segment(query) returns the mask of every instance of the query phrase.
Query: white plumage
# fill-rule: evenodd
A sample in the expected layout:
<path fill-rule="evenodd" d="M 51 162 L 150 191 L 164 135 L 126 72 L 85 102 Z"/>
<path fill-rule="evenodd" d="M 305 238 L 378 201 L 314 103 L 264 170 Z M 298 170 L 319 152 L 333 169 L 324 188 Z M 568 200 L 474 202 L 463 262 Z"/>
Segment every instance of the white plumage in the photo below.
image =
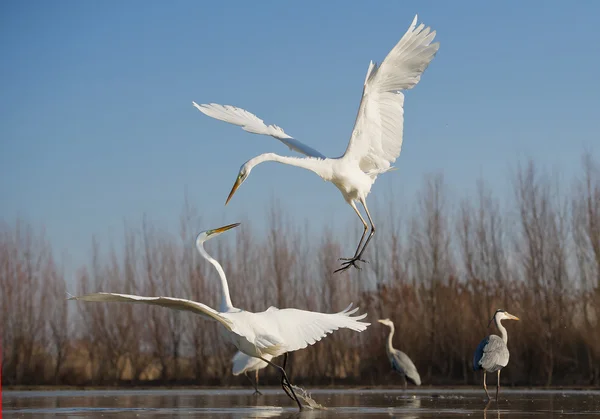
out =
<path fill-rule="evenodd" d="M 258 358 L 249 356 L 238 350 L 232 359 L 232 374 L 236 376 L 244 374 L 252 384 L 255 390 L 255 394 L 262 394 L 258 389 L 258 382 L 259 370 L 268 366 L 268 363 Z M 255 380 L 253 381 L 247 373 L 255 371 Z M 268 361 L 272 360 L 272 355 L 265 355 L 264 358 Z"/>
<path fill-rule="evenodd" d="M 215 267 L 220 276 L 222 300 L 219 312 L 204 304 L 185 299 L 168 297 L 147 297 L 125 294 L 101 292 L 74 297 L 68 299 L 92 302 L 123 302 L 156 305 L 178 310 L 189 311 L 219 322 L 223 327 L 221 331 L 240 351 L 252 357 L 258 357 L 268 363 L 272 363 L 265 356 L 276 357 L 285 353 L 302 349 L 317 342 L 327 335 L 341 328 L 346 328 L 359 332 L 364 331 L 370 323 L 359 321 L 366 317 L 366 313 L 362 315 L 351 317 L 359 308 L 351 309 L 352 303 L 343 311 L 330 314 L 294 309 L 279 309 L 272 306 L 263 312 L 253 313 L 234 307 L 231 301 L 227 279 L 219 262 L 208 254 L 202 243 L 238 225 L 240 223 L 202 232 L 196 238 L 196 246 L 199 253 Z M 301 406 L 288 381 L 288 390 L 284 385 L 284 390 L 291 391 L 297 403 Z M 278 367 L 286 380 L 285 371 Z"/>
<path fill-rule="evenodd" d="M 439 43 L 432 43 L 436 32 L 421 24 L 417 27 L 417 15 L 408 30 L 379 66 L 371 61 L 366 75 L 360 105 L 348 146 L 344 154 L 336 158 L 327 158 L 321 153 L 286 134 L 283 129 L 275 125 L 266 125 L 260 118 L 245 110 L 231 105 L 205 104 L 199 105 L 193 102 L 194 106 L 203 113 L 211 117 L 240 126 L 248 132 L 272 136 L 279 140 L 291 149 L 307 156 L 303 158 L 286 157 L 271 153 L 262 154 L 244 163 L 226 202 L 230 200 L 237 189 L 246 179 L 253 167 L 268 160 L 303 168 L 314 172 L 326 181 L 332 182 L 341 192 L 345 200 L 355 210 L 364 226 L 363 234 L 353 257 L 347 258 L 338 271 L 344 270 L 362 261 L 361 257 L 375 231 L 375 227 L 366 204 L 366 199 L 378 175 L 392 169 L 392 165 L 399 156 L 403 140 L 403 114 L 404 96 L 402 91 L 410 89 L 418 83 L 422 74 L 438 51 Z M 361 202 L 371 225 L 371 233 L 362 246 L 368 226 L 355 204 L 355 200 Z"/>

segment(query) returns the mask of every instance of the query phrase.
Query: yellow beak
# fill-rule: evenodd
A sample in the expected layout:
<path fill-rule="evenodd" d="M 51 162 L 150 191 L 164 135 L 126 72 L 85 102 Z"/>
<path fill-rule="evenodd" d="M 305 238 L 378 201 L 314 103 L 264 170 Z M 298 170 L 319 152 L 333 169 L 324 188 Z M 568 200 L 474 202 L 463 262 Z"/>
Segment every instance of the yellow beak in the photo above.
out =
<path fill-rule="evenodd" d="M 511 314 L 507 313 L 510 319 L 514 320 L 518 320 L 516 321 L 521 320 L 518 317 Z"/>
<path fill-rule="evenodd" d="M 226 226 L 211 230 L 208 234 L 209 235 L 220 233 L 231 229 L 236 227 L 240 225 L 242 223 L 235 223 Z"/>
<path fill-rule="evenodd" d="M 236 191 L 239 187 L 241 183 L 240 179 L 242 178 L 239 175 L 235 182 L 227 199 L 225 204 L 226 206 Z"/>

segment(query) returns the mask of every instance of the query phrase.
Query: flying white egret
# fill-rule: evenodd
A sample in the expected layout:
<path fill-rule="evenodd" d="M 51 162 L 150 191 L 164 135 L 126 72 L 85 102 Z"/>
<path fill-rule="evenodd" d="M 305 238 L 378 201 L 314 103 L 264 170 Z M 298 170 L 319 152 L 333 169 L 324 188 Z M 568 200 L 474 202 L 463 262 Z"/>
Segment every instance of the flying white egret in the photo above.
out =
<path fill-rule="evenodd" d="M 352 266 L 358 268 L 357 262 L 362 261 L 362 256 L 375 232 L 375 227 L 366 204 L 366 199 L 378 175 L 394 169 L 391 165 L 399 157 L 403 139 L 403 113 L 404 96 L 401 91 L 413 88 L 438 51 L 439 43 L 431 43 L 436 33 L 422 24 L 417 27 L 417 15 L 408 30 L 379 66 L 371 61 L 365 78 L 362 97 L 349 143 L 345 152 L 341 157 L 329 158 L 285 133 L 283 129 L 275 125 L 267 125 L 255 115 L 241 108 L 228 105 L 192 103 L 198 110 L 211 117 L 240 126 L 249 133 L 269 135 L 279 140 L 291 149 L 308 156 L 304 158 L 282 156 L 272 153 L 262 154 L 249 160 L 242 165 L 227 200 L 227 204 L 241 184 L 245 181 L 254 167 L 263 162 L 273 161 L 310 170 L 326 181 L 333 183 L 341 192 L 345 200 L 354 210 L 362 222 L 364 229 L 353 258 L 339 258 L 345 261 L 335 272 L 342 271 Z M 370 223 L 371 232 L 361 248 L 369 227 L 355 204 L 356 200 L 362 204 Z"/>
<path fill-rule="evenodd" d="M 421 386 L 421 379 L 416 367 L 410 358 L 403 352 L 394 348 L 392 345 L 392 341 L 395 330 L 394 324 L 390 319 L 386 318 L 387 319 L 379 319 L 378 322 L 382 323 L 390 328 L 390 333 L 387 340 L 386 351 L 393 370 L 397 371 L 404 379 L 404 387 L 406 390 L 407 384 L 407 380 L 410 380 L 414 385 Z"/>
<path fill-rule="evenodd" d="M 227 279 L 219 262 L 208 254 L 204 248 L 203 243 L 241 224 L 237 223 L 202 232 L 197 236 L 196 245 L 198 252 L 215 267 L 220 277 L 221 293 L 221 303 L 218 311 L 204 304 L 186 299 L 167 297 L 150 297 L 102 292 L 72 297 L 68 299 L 93 302 L 123 302 L 156 305 L 173 309 L 193 312 L 205 318 L 217 321 L 221 326 L 220 331 L 227 338 L 242 352 L 250 356 L 258 358 L 279 370 L 282 375 L 282 387 L 288 396 L 296 401 L 301 410 L 302 406 L 293 390 L 284 368 L 273 363 L 266 356 L 276 357 L 289 352 L 305 348 L 319 341 L 328 334 L 341 328 L 345 328 L 360 332 L 365 330 L 371 323 L 361 322 L 367 314 L 351 317 L 359 308 L 351 309 L 352 303 L 343 311 L 331 314 L 301 310 L 291 308 L 281 309 L 270 307 L 265 311 L 256 313 L 234 307 L 231 300 Z"/>
<path fill-rule="evenodd" d="M 264 368 L 269 364 L 259 358 L 249 356 L 239 350 L 232 358 L 232 373 L 235 377 L 243 373 L 251 383 L 255 390 L 255 395 L 263 394 L 258 389 L 258 382 L 259 370 Z M 248 373 L 253 371 L 255 372 L 255 379 L 254 382 Z M 269 361 L 273 358 L 271 355 L 264 355 L 264 358 Z"/>
<path fill-rule="evenodd" d="M 497 371 L 497 378 L 496 401 L 498 400 L 498 396 L 500 384 L 500 370 L 507 365 L 509 360 L 509 351 L 507 346 L 508 336 L 507 332 L 501 321 L 506 319 L 513 320 L 519 320 L 519 318 L 501 309 L 498 309 L 488 324 L 488 328 L 493 321 L 501 333 L 501 337 L 492 334 L 483 339 L 479 344 L 474 353 L 473 366 L 474 371 L 483 369 L 483 384 L 488 400 L 491 400 L 487 389 L 486 374 L 488 372 L 492 373 Z"/>

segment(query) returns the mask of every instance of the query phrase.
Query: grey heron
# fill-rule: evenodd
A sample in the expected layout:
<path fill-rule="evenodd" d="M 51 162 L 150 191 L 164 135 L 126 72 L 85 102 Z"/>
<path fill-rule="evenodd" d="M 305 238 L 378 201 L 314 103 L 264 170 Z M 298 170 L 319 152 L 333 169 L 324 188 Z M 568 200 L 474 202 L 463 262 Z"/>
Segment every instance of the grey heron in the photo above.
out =
<path fill-rule="evenodd" d="M 378 322 L 382 323 L 390 328 L 390 333 L 387 340 L 386 351 L 393 370 L 397 371 L 404 379 L 404 387 L 406 390 L 408 380 L 419 387 L 421 384 L 420 376 L 412 360 L 403 352 L 394 348 L 392 345 L 392 341 L 395 330 L 394 323 L 388 318 L 384 319 L 379 319 Z"/>
<path fill-rule="evenodd" d="M 487 389 L 486 376 L 487 372 L 497 372 L 497 378 L 496 401 L 498 400 L 498 396 L 500 384 L 500 375 L 501 369 L 507 365 L 509 360 L 509 351 L 507 346 L 508 336 L 507 331 L 501 323 L 502 320 L 519 320 L 519 318 L 509 313 L 502 309 L 498 309 L 488 324 L 488 328 L 493 321 L 501 333 L 501 337 L 493 334 L 489 335 L 480 342 L 475 351 L 473 361 L 473 367 L 474 371 L 481 369 L 483 370 L 483 384 L 488 400 L 491 400 Z"/>

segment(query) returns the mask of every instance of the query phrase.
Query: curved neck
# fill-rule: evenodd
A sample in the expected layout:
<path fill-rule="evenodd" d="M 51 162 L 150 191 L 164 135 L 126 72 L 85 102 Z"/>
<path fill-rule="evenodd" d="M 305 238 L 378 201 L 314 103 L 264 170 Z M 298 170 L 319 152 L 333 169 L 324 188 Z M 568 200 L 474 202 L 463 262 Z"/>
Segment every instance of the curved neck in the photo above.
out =
<path fill-rule="evenodd" d="M 223 269 L 219 262 L 208 254 L 204 248 L 202 243 L 198 243 L 197 246 L 199 253 L 215 267 L 219 275 L 221 284 L 221 293 L 222 297 L 219 312 L 226 312 L 234 308 L 231 301 L 229 289 L 227 279 Z"/>
<path fill-rule="evenodd" d="M 508 336 L 507 331 L 503 325 L 502 326 L 501 320 L 494 318 L 495 323 L 501 334 L 501 336 L 505 344 L 507 344 L 508 338 Z"/>
<path fill-rule="evenodd" d="M 393 350 L 392 341 L 395 330 L 395 328 L 393 324 L 390 326 L 390 333 L 387 340 L 387 350 L 388 352 L 392 352 Z"/>
<path fill-rule="evenodd" d="M 332 178 L 332 172 L 331 165 L 325 164 L 326 160 L 312 157 L 299 158 L 293 157 L 283 156 L 273 153 L 264 153 L 250 160 L 253 167 L 263 162 L 272 161 L 302 168 L 309 170 L 315 173 L 323 179 L 329 182 Z"/>

